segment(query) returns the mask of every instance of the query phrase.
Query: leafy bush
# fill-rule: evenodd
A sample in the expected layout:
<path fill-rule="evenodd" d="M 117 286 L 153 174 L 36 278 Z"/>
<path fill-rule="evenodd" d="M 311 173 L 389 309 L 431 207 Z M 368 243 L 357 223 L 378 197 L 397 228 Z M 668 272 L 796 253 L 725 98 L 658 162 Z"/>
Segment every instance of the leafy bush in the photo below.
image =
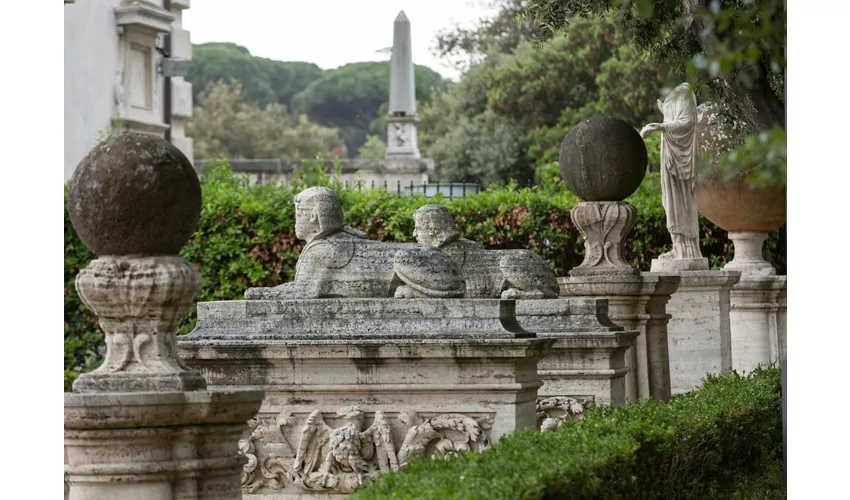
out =
<path fill-rule="evenodd" d="M 204 282 L 199 301 L 240 299 L 248 286 L 273 286 L 293 279 L 296 261 L 304 244 L 295 238 L 293 195 L 308 185 L 328 185 L 338 193 L 348 224 L 365 231 L 372 238 L 384 241 L 414 241 L 412 213 L 425 203 L 446 203 L 466 237 L 493 249 L 530 248 L 549 261 L 558 276 L 563 276 L 584 258 L 581 236 L 571 223 L 568 210 L 577 202 L 576 197 L 556 182 L 539 187 L 518 189 L 514 184 L 494 186 L 477 195 L 449 201 L 441 198 L 429 200 L 422 196 L 406 197 L 380 190 L 346 190 L 320 167 L 325 162 L 320 157 L 311 167 L 302 171 L 291 186 L 251 185 L 231 172 L 226 160 L 210 162 L 202 175 L 203 206 L 197 229 L 180 254 L 200 268 Z M 75 275 L 95 257 L 78 240 L 68 217 L 66 188 L 65 229 L 65 369 L 72 372 L 66 379 L 96 367 L 102 356 L 102 339 L 94 317 L 80 301 L 74 287 Z M 639 219 L 632 236 L 628 256 L 641 269 L 648 270 L 651 259 L 669 249 L 670 240 L 665 228 L 666 221 L 661 201 L 659 179 L 650 173 L 641 187 L 628 201 L 637 207 Z M 713 266 L 722 266 L 731 256 L 731 245 L 724 231 L 701 218 L 702 248 Z M 785 274 L 784 251 L 779 251 L 779 233 L 773 233 L 766 245 L 766 258 Z M 194 327 L 194 307 L 182 322 L 178 333 L 186 333 Z"/>
<path fill-rule="evenodd" d="M 504 436 L 488 450 L 480 453 L 465 453 L 444 460 L 418 457 L 399 472 L 384 475 L 375 484 L 356 493 L 352 498 L 361 499 L 385 498 L 446 499 L 532 499 L 627 498 L 632 499 L 737 498 L 756 493 L 752 488 L 782 490 L 774 481 L 751 481 L 768 475 L 773 478 L 782 455 L 781 390 L 779 369 L 772 367 L 741 376 L 736 373 L 707 377 L 703 386 L 666 404 L 655 400 L 646 400 L 618 408 L 600 407 L 589 410 L 582 419 L 569 421 L 555 432 L 543 433 L 529 429 Z"/>

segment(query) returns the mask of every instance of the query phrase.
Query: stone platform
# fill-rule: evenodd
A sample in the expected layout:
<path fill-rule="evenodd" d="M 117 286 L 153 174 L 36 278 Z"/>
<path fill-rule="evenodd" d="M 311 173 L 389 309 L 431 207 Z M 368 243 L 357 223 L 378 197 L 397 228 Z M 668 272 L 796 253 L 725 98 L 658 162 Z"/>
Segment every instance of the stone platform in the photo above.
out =
<path fill-rule="evenodd" d="M 517 322 L 525 329 L 537 332 L 537 337 L 553 339 L 554 343 L 550 351 L 538 364 L 538 374 L 544 385 L 538 392 L 540 411 L 554 398 L 572 398 L 585 406 L 590 404 L 621 405 L 627 401 L 627 379 L 630 369 L 625 355 L 634 344 L 639 332 L 615 325 L 609 317 L 609 300 L 597 298 L 557 299 L 525 300 L 517 301 Z"/>
<path fill-rule="evenodd" d="M 261 388 L 267 393 L 259 414 L 240 443 L 240 450 L 248 459 L 242 482 L 245 498 L 315 498 L 348 493 L 384 472 L 403 466 L 414 453 L 442 454 L 460 450 L 482 450 L 505 433 L 537 425 L 537 391 L 541 385 L 536 366 L 554 341 L 537 337 L 517 325 L 514 301 L 495 299 L 319 299 L 315 300 L 242 301 L 199 303 L 197 329 L 178 340 L 180 354 L 186 363 L 203 374 L 212 388 Z M 358 458 L 339 461 L 332 452 L 347 442 L 360 451 Z"/>

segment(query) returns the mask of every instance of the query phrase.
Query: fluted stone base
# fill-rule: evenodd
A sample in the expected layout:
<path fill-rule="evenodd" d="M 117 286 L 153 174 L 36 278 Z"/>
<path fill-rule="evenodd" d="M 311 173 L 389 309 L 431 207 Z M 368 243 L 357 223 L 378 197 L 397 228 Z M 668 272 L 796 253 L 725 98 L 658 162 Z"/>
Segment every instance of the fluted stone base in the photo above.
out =
<path fill-rule="evenodd" d="M 255 415 L 265 395 L 259 390 L 232 390 L 159 393 L 137 393 L 65 394 L 65 467 L 67 498 L 71 500 L 135 499 L 142 500 L 220 500 L 241 498 L 240 479 L 245 459 L 237 453 L 236 443 L 246 427 L 246 421 Z"/>

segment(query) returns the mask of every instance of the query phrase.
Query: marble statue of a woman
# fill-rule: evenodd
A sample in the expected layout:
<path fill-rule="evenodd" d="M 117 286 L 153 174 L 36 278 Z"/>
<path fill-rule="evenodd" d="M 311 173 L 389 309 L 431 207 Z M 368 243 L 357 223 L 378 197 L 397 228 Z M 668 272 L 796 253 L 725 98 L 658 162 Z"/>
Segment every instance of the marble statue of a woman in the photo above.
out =
<path fill-rule="evenodd" d="M 697 111 L 696 99 L 688 83 L 681 83 L 666 98 L 663 103 L 659 99 L 658 108 L 663 114 L 663 123 L 649 123 L 640 132 L 641 138 L 658 131 L 662 131 L 661 150 L 661 169 L 662 203 L 666 213 L 667 228 L 672 238 L 672 250 L 652 260 L 651 271 L 683 271 L 708 269 L 708 260 L 702 256 L 699 247 L 699 228 L 697 204 L 695 194 L 695 165 L 698 149 L 696 133 Z"/>

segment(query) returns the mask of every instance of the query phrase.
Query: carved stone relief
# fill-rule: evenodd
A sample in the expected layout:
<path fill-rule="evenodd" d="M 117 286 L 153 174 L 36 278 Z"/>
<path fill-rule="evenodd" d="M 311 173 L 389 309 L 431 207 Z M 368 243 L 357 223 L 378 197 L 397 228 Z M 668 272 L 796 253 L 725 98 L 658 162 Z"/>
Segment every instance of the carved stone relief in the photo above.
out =
<path fill-rule="evenodd" d="M 290 486 L 312 492 L 350 493 L 358 488 L 374 481 L 384 472 L 395 471 L 407 464 L 414 455 L 448 456 L 464 451 L 482 451 L 490 446 L 489 433 L 493 420 L 489 417 L 475 417 L 459 414 L 441 414 L 430 417 L 423 417 L 412 411 L 400 413 L 397 418 L 407 429 L 400 446 L 396 446 L 389 417 L 382 411 L 375 411 L 372 424 L 365 426 L 365 413 L 357 406 L 349 406 L 336 411 L 335 427 L 326 423 L 321 410 L 314 410 L 301 422 L 285 409 L 274 419 L 255 418 L 249 424 L 250 435 L 239 441 L 239 452 L 249 460 L 243 469 L 242 484 L 244 493 L 253 493 L 262 488 L 282 490 Z M 296 437 L 298 442 L 290 441 L 289 437 Z"/>
<path fill-rule="evenodd" d="M 564 422 L 574 419 L 581 418 L 586 408 L 590 407 L 594 404 L 593 397 L 578 397 L 556 396 L 554 397 L 542 398 L 537 401 L 537 412 L 538 428 L 543 432 L 551 432 L 557 430 Z"/>

